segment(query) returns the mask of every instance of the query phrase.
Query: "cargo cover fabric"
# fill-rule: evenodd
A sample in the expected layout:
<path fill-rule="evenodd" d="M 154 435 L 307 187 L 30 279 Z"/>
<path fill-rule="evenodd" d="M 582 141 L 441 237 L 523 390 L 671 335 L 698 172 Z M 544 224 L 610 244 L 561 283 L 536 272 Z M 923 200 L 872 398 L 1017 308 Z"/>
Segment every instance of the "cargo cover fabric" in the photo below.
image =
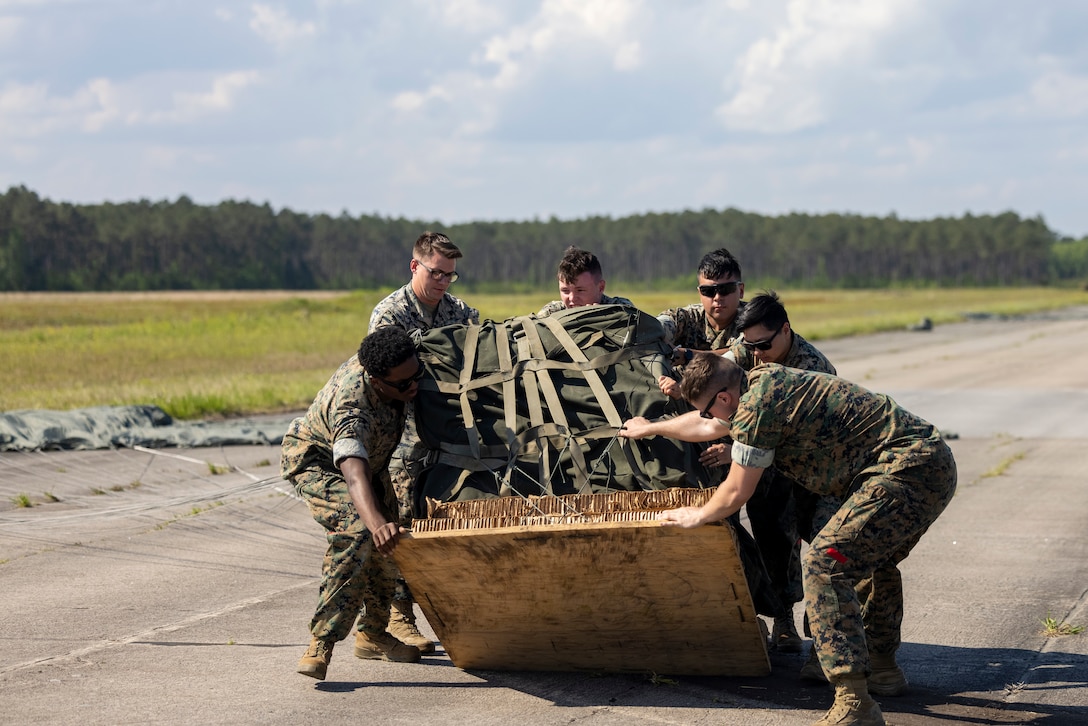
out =
<path fill-rule="evenodd" d="M 722 471 L 709 471 L 697 462 L 702 446 L 659 437 L 633 441 L 616 436 L 622 422 L 635 415 L 653 418 L 686 412 L 688 405 L 661 394 L 657 381 L 661 374 L 675 375 L 662 327 L 654 316 L 627 306 L 606 305 L 575 308 L 542 319 L 531 315 L 473 325 L 444 326 L 425 332 L 419 342 L 420 358 L 426 369 L 415 404 L 424 464 L 416 468 L 415 504 L 417 517 L 426 498 L 449 501 L 495 496 L 586 493 L 628 490 L 715 486 Z"/>

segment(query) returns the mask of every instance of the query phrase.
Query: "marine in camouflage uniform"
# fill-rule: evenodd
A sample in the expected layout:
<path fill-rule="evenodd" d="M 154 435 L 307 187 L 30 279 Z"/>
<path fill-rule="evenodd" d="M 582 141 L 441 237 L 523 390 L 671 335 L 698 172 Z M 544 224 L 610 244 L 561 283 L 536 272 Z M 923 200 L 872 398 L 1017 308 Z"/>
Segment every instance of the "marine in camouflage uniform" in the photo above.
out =
<path fill-rule="evenodd" d="M 838 507 L 838 501 L 820 497 L 802 487 L 772 466 L 765 470 L 754 493 L 745 505 L 754 538 L 766 567 L 774 610 L 768 614 L 775 618 L 771 636 L 772 646 L 784 652 L 801 652 L 802 644 L 794 623 L 793 605 L 803 600 L 800 539 L 808 541 L 813 537 L 812 523 L 815 516 L 825 522 Z M 742 335 L 732 344 L 729 354 L 746 372 L 763 362 L 774 362 L 790 367 L 836 375 L 836 370 L 824 354 L 793 329 L 785 309 L 774 290 L 753 297 L 735 319 Z"/>
<path fill-rule="evenodd" d="M 838 377 L 770 364 L 758 366 L 745 376 L 739 367 L 722 357 L 703 357 L 694 361 L 684 387 L 684 397 L 710 415 L 729 421 L 734 465 L 707 505 L 662 513 L 663 522 L 693 527 L 733 514 L 754 491 L 762 470 L 774 464 L 787 476 L 819 495 L 835 497 L 841 502 L 837 511 L 814 537 L 803 561 L 806 606 L 820 665 L 836 688 L 836 702 L 823 723 L 831 723 L 835 714 L 864 709 L 867 723 L 883 723 L 878 707 L 865 691 L 873 657 L 894 666 L 894 654 L 899 647 L 903 608 L 902 582 L 898 565 L 953 498 L 957 480 L 954 456 L 934 426 L 898 406 L 893 400 Z M 872 592 L 864 611 L 855 592 L 857 582 L 872 577 Z"/>
<path fill-rule="evenodd" d="M 418 389 L 415 377 L 399 383 L 403 390 L 366 372 L 365 363 L 382 372 L 411 368 L 422 372 L 413 344 L 403 331 L 382 331 L 364 340 L 358 353 L 339 367 L 315 398 L 305 415 L 292 421 L 282 441 L 281 475 L 292 483 L 309 508 L 314 519 L 326 530 L 327 548 L 323 562 L 318 604 L 309 627 L 314 640 L 325 644 L 324 666 L 331 654 L 331 645 L 347 637 L 358 615 L 358 630 L 371 636 L 385 637 L 395 585 L 395 569 L 390 558 L 378 554 L 376 549 L 396 540 L 397 502 L 388 471 L 389 461 L 402 435 L 407 403 Z M 299 671 L 323 680 L 322 654 L 308 652 L 312 668 Z M 364 491 L 369 486 L 370 498 L 352 500 L 348 479 L 357 475 Z M 364 462 L 359 474 L 348 472 L 358 459 Z M 401 361 L 388 362 L 400 355 Z"/>
<path fill-rule="evenodd" d="M 479 312 L 448 292 L 448 288 L 458 277 L 455 261 L 463 255 L 445 234 L 427 231 L 420 235 L 413 247 L 413 255 L 409 267 L 412 274 L 411 281 L 379 302 L 372 312 L 369 322 L 369 332 L 384 326 L 395 326 L 415 336 L 436 327 L 458 324 L 479 324 Z M 389 469 L 398 503 L 400 519 L 406 525 L 411 523 L 414 479 L 419 475 L 420 462 L 427 452 L 422 446 L 416 429 L 414 407 L 410 407 L 401 440 L 392 456 Z M 407 584 L 398 571 L 392 619 L 389 624 L 390 632 L 427 653 L 433 651 L 435 644 L 418 631 L 412 605 L 413 599 Z"/>

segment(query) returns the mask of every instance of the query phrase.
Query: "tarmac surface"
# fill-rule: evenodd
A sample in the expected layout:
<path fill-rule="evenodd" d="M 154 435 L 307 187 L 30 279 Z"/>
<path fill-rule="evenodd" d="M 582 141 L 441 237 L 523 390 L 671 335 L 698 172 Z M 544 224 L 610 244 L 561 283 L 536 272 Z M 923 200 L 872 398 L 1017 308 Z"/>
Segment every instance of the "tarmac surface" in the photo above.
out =
<path fill-rule="evenodd" d="M 306 645 L 324 546 L 322 531 L 277 474 L 279 447 L 242 448 L 0 453 L 0 723 L 25 724 L 511 724 L 810 724 L 831 705 L 832 692 L 797 680 L 805 655 L 770 654 L 774 673 L 765 678 L 738 678 L 460 670 L 439 650 L 416 665 L 354 659 L 349 640 L 339 645 L 324 683 L 294 673 Z M 913 686 L 903 697 L 878 699 L 889 724 L 1088 724 L 1088 634 L 1046 637 L 1041 620 L 1088 625 L 1088 308 L 1030 319 L 978 321 L 818 344 L 846 377 L 893 397 L 943 430 L 958 460 L 960 483 L 956 498 L 903 564 L 907 608 L 899 659 Z M 36 506 L 18 507 L 20 494 Z"/>

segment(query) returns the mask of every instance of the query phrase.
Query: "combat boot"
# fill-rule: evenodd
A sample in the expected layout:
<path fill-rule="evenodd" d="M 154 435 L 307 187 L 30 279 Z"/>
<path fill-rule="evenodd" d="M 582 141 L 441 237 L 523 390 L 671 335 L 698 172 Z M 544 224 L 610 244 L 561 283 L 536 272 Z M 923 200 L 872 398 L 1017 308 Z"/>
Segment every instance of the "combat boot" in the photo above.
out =
<path fill-rule="evenodd" d="M 364 659 L 374 659 L 406 663 L 420 661 L 421 655 L 418 648 L 404 644 L 393 636 L 387 633 L 374 634 L 358 631 L 356 634 L 354 652 L 356 657 Z"/>
<path fill-rule="evenodd" d="M 823 682 L 827 683 L 827 678 L 820 665 L 817 653 L 814 646 L 812 647 L 808 658 L 800 670 L 800 678 L 803 680 Z"/>
<path fill-rule="evenodd" d="M 835 700 L 830 710 L 814 726 L 886 726 L 882 713 L 878 705 L 872 698 L 867 689 L 866 677 L 849 677 L 835 680 Z"/>
<path fill-rule="evenodd" d="M 319 680 L 325 680 L 328 665 L 331 659 L 335 641 L 323 640 L 313 637 L 304 656 L 300 659 L 297 672 Z"/>
<path fill-rule="evenodd" d="M 792 615 L 774 618 L 773 628 L 771 635 L 771 644 L 779 653 L 800 653 L 802 649 L 802 641 L 797 632 Z"/>
<path fill-rule="evenodd" d="M 904 673 L 896 662 L 894 654 L 870 654 L 872 672 L 868 681 L 868 689 L 871 694 L 886 696 L 900 696 L 907 690 L 908 681 Z"/>
<path fill-rule="evenodd" d="M 423 635 L 418 629 L 412 601 L 408 600 L 394 600 L 391 605 L 387 632 L 405 644 L 418 648 L 421 653 L 432 653 L 435 649 L 435 643 Z"/>

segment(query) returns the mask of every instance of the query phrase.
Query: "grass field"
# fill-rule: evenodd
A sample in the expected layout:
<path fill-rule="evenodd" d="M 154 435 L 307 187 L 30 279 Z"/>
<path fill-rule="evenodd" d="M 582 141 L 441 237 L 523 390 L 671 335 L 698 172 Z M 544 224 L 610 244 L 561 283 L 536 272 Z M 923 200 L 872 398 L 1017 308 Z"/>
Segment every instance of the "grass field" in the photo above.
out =
<path fill-rule="evenodd" d="M 5 380 L 0 390 L 0 411 L 27 409 L 70 409 L 101 405 L 156 404 L 177 418 L 192 419 L 305 409 L 332 371 L 358 348 L 373 307 L 389 290 L 348 292 L 217 292 L 0 294 L 0 366 Z M 968 289 L 941 290 L 791 291 L 780 294 L 796 329 L 812 341 L 902 328 L 928 316 L 936 325 L 964 319 L 966 313 L 1019 314 L 1088 303 L 1088 295 L 1079 290 L 1040 288 Z M 554 291 L 512 295 L 459 293 L 486 318 L 498 320 L 534 311 L 557 296 Z M 626 294 L 639 308 L 653 313 L 698 301 L 696 293 L 685 291 Z M 760 290 L 749 286 L 748 298 Z"/>

